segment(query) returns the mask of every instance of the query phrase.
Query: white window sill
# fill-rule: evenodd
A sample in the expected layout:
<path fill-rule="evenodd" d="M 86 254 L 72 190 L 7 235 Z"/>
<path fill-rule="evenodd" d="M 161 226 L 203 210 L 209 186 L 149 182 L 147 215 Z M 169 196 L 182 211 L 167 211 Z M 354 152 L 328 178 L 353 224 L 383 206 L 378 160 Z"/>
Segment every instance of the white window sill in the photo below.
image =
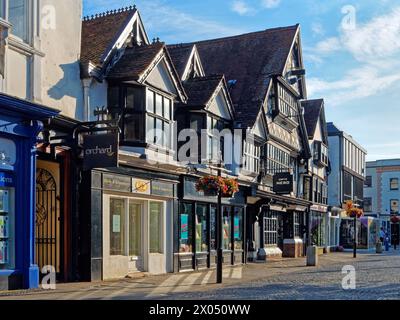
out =
<path fill-rule="evenodd" d="M 10 35 L 8 38 L 8 44 L 10 48 L 15 50 L 23 54 L 32 55 L 36 55 L 41 57 L 45 57 L 45 53 L 41 52 L 42 51 L 37 50 L 17 37 Z"/>

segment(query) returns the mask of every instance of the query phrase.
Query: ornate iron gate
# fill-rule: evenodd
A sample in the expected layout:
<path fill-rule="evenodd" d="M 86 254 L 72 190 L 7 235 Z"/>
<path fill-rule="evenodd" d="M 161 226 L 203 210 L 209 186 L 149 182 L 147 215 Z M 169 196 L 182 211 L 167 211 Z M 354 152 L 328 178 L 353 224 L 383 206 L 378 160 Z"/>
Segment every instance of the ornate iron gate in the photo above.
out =
<path fill-rule="evenodd" d="M 35 223 L 36 251 L 36 261 L 41 271 L 44 266 L 53 266 L 55 269 L 58 276 L 60 272 L 60 217 L 57 192 L 57 186 L 56 181 L 50 172 L 42 168 L 38 168 L 36 174 L 36 219 Z"/>

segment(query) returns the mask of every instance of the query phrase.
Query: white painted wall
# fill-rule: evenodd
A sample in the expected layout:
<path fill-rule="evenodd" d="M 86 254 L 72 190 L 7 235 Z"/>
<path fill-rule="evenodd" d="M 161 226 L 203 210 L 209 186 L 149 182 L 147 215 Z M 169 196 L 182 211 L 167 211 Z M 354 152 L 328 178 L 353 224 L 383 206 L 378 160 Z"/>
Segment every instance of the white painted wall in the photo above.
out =
<path fill-rule="evenodd" d="M 65 115 L 71 117 L 79 117 L 79 109 L 82 103 L 82 89 L 80 79 L 79 63 L 81 30 L 82 0 L 70 0 L 66 1 L 54 0 L 32 0 L 33 5 L 29 27 L 32 36 L 30 43 L 25 43 L 10 34 L 7 40 L 5 59 L 5 77 L 1 81 L 1 92 L 24 99 L 31 100 L 59 110 Z"/>

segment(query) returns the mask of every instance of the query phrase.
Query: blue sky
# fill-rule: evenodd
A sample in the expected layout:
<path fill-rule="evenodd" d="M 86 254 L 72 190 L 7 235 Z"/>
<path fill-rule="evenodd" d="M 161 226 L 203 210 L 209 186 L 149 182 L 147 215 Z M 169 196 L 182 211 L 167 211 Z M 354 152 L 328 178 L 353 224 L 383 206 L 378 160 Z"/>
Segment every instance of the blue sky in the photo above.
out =
<path fill-rule="evenodd" d="M 368 150 L 368 160 L 388 158 L 400 158 L 400 7 L 399 1 L 379 0 L 230 0 L 137 0 L 84 0 L 84 15 L 136 4 L 140 12 L 150 38 L 157 37 L 168 43 L 177 43 L 232 35 L 261 30 L 272 27 L 291 25 L 301 23 L 303 54 L 307 72 L 307 83 L 309 98 L 325 98 L 327 121 L 332 121 L 351 135 Z"/>

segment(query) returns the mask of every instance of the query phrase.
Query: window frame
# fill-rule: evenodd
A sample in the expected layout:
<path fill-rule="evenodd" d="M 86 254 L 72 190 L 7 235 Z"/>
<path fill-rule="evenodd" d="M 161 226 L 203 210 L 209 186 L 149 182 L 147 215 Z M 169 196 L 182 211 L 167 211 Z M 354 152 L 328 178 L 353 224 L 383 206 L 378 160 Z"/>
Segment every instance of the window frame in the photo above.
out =
<path fill-rule="evenodd" d="M 390 214 L 399 214 L 399 199 L 390 199 Z M 395 200 L 397 203 L 397 210 L 393 210 L 393 206 L 394 207 L 392 203 L 394 202 Z"/>
<path fill-rule="evenodd" d="M 394 178 L 390 178 L 389 186 L 391 191 L 395 190 L 399 190 L 399 178 L 395 178 L 397 177 Z M 395 182 L 395 187 L 393 187 L 393 183 Z"/>
<path fill-rule="evenodd" d="M 25 26 L 26 30 L 24 30 L 25 33 L 23 38 L 19 35 L 13 33 L 14 26 L 10 19 L 10 0 L 6 0 L 4 1 L 8 3 L 5 3 L 4 8 L 5 6 L 4 18 L 7 22 L 11 24 L 10 35 L 13 38 L 17 40 L 26 44 L 31 45 L 34 31 L 33 30 L 33 16 L 35 4 L 36 3 L 33 2 L 37 0 L 23 0 L 26 1 L 26 8 L 24 13 L 26 14 L 25 22 Z M 37 17 L 38 20 L 41 17 Z"/>
<path fill-rule="evenodd" d="M 366 176 L 364 185 L 365 187 L 370 188 L 372 187 L 372 176 L 370 175 L 368 176 Z"/>
<path fill-rule="evenodd" d="M 269 210 L 264 213 L 263 218 L 263 233 L 264 237 L 263 241 L 264 243 L 264 247 L 276 247 L 278 246 L 279 236 L 278 234 L 279 230 L 279 214 L 277 211 Z"/>
<path fill-rule="evenodd" d="M 370 197 L 365 197 L 363 201 L 363 208 L 365 212 L 370 212 L 374 211 L 372 209 L 372 198 Z"/>

